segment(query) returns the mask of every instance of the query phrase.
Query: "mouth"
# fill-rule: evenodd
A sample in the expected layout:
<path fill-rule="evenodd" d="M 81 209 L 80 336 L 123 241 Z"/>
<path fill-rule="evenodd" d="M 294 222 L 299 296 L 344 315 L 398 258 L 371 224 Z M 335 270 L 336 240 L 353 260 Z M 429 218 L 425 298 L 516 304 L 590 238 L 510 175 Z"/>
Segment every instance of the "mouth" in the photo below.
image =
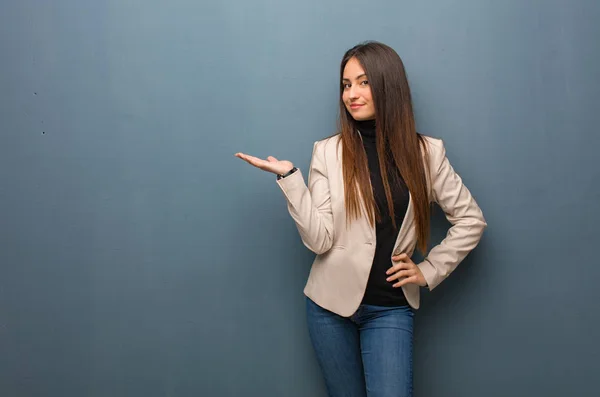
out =
<path fill-rule="evenodd" d="M 365 105 L 361 104 L 352 104 L 351 103 L 350 108 L 354 110 L 361 108 L 361 107 Z"/>

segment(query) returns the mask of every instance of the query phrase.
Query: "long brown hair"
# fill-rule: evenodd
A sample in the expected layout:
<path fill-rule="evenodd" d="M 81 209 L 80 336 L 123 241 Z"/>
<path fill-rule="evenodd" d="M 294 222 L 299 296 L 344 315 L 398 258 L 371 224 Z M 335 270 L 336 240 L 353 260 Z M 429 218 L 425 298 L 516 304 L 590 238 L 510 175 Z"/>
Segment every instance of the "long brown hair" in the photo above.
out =
<path fill-rule="evenodd" d="M 414 208 L 419 250 L 424 254 L 427 249 L 431 208 L 428 200 L 426 171 L 423 156 L 427 156 L 424 137 L 416 132 L 410 89 L 402 60 L 392 48 L 379 42 L 369 41 L 355 46 L 347 51 L 342 59 L 340 71 L 340 91 L 338 128 L 341 134 L 343 175 L 345 191 L 345 204 L 348 223 L 357 218 L 365 211 L 372 227 L 380 219 L 371 184 L 366 154 L 353 117 L 348 113 L 342 98 L 344 87 L 342 82 L 344 69 L 350 58 L 356 58 L 364 69 L 371 89 L 375 110 L 377 153 L 390 215 L 395 229 L 399 227 L 396 223 L 390 185 L 388 178 L 388 167 L 397 167 L 409 190 Z M 361 208 L 360 197 L 362 195 L 364 207 Z"/>

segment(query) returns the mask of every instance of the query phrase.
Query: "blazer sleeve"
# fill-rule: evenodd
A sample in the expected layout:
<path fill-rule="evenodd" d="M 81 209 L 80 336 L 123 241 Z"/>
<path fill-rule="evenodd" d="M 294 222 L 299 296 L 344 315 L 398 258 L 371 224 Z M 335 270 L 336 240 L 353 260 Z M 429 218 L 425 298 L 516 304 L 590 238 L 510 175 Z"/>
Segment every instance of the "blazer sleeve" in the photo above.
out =
<path fill-rule="evenodd" d="M 487 225 L 481 210 L 469 191 L 451 165 L 447 157 L 444 145 L 441 140 L 435 140 L 430 154 L 431 174 L 431 185 L 432 199 L 439 204 L 451 225 L 444 240 L 430 251 L 424 260 L 418 264 L 431 291 L 439 285 L 478 244 Z"/>
<path fill-rule="evenodd" d="M 317 254 L 321 254 L 329 250 L 333 244 L 333 218 L 329 183 L 324 154 L 324 142 L 314 142 L 308 177 L 308 187 L 305 183 L 300 169 L 289 176 L 277 181 L 287 200 L 287 205 L 289 212 L 295 223 L 303 242 L 306 247 Z"/>

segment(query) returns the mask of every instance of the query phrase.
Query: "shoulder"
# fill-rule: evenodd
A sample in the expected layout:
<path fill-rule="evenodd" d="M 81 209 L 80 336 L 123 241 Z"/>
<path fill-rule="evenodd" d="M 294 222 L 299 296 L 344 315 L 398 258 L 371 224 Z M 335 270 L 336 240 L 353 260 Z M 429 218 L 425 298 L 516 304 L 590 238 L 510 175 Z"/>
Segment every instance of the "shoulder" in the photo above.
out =
<path fill-rule="evenodd" d="M 420 134 L 423 139 L 426 148 L 429 155 L 438 156 L 445 151 L 444 147 L 444 143 L 442 139 Z"/>
<path fill-rule="evenodd" d="M 320 151 L 324 153 L 337 153 L 338 147 L 341 143 L 341 134 L 338 133 L 329 137 L 314 142 L 314 151 Z"/>
<path fill-rule="evenodd" d="M 440 166 L 444 159 L 446 155 L 446 151 L 444 143 L 442 139 L 424 135 L 420 134 L 422 138 L 424 144 L 425 150 L 424 155 L 424 159 L 429 165 L 430 170 L 437 170 Z"/>
<path fill-rule="evenodd" d="M 420 134 L 424 147 L 423 159 L 426 166 L 426 176 L 428 181 L 428 185 L 431 187 L 439 172 L 443 164 L 446 157 L 446 152 L 443 141 L 442 139 Z"/>
<path fill-rule="evenodd" d="M 341 141 L 341 134 L 338 133 L 336 134 L 328 137 L 315 142 L 315 145 L 319 145 L 324 147 L 329 146 L 333 144 L 336 144 Z"/>

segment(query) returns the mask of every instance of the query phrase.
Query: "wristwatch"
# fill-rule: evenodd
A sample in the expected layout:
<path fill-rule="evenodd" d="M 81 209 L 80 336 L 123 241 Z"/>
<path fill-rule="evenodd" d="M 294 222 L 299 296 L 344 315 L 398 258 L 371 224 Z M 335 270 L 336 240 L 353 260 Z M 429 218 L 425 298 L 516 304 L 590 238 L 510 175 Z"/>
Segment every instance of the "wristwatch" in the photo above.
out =
<path fill-rule="evenodd" d="M 294 173 L 297 169 L 298 168 L 294 167 L 292 169 L 285 174 L 277 174 L 277 180 L 283 179 L 284 178 Z"/>

